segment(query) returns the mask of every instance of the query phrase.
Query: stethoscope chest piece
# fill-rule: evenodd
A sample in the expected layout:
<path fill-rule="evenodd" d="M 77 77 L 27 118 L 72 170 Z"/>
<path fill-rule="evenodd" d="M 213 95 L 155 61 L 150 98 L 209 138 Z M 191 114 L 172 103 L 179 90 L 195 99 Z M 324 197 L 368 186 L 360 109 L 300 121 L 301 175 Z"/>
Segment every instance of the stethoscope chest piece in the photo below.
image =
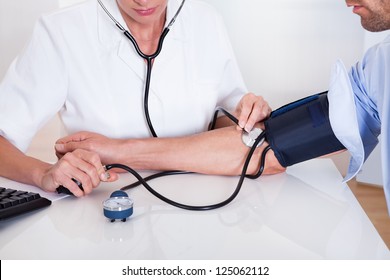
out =
<path fill-rule="evenodd" d="M 253 128 L 249 133 L 245 131 L 242 132 L 242 141 L 246 146 L 251 147 L 253 146 L 256 140 L 260 135 L 263 131 L 262 129 L 258 128 Z M 264 137 L 257 145 L 257 147 L 261 146 L 261 145 L 264 141 Z"/>
<path fill-rule="evenodd" d="M 103 202 L 103 208 L 104 216 L 108 218 L 112 223 L 116 220 L 122 220 L 124 223 L 133 213 L 133 200 L 129 198 L 126 192 L 122 191 L 118 190 L 120 191 L 116 191 L 111 194 L 110 198 L 109 198 Z"/>

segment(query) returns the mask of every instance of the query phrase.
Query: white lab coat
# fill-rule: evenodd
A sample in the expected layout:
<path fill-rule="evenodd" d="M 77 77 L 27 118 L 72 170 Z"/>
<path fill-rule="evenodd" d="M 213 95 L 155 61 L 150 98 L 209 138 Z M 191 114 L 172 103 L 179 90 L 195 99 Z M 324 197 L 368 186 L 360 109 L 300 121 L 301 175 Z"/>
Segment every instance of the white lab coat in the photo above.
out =
<path fill-rule="evenodd" d="M 96 132 L 113 138 L 137 138 L 150 136 L 144 117 L 143 102 L 144 80 L 146 72 L 146 64 L 136 53 L 132 44 L 118 29 L 96 1 L 92 0 L 75 6 L 42 16 L 36 25 L 32 38 L 24 52 L 13 62 L 0 87 L 0 134 L 21 150 L 25 151 L 36 132 L 58 111 L 68 133 L 86 130 Z M 207 4 L 200 1 L 192 0 L 185 3 L 183 9 L 165 40 L 162 52 L 154 61 L 149 101 L 150 116 L 157 134 L 162 137 L 179 136 L 197 133 L 206 130 L 216 106 L 222 106 L 232 111 L 246 90 L 220 16 Z M 106 7 L 122 25 L 126 26 L 121 16 L 115 1 L 103 0 Z M 168 0 L 167 22 L 172 17 L 181 2 L 177 0 Z"/>

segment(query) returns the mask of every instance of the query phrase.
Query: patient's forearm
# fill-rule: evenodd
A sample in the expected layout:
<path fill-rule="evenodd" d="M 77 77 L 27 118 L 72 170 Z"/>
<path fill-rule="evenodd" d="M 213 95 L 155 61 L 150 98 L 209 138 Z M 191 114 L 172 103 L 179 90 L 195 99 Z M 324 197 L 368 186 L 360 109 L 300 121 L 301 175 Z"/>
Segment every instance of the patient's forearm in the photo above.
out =
<path fill-rule="evenodd" d="M 241 132 L 234 127 L 227 127 L 191 136 L 179 138 L 152 138 L 137 140 L 135 139 L 123 141 L 120 148 L 120 155 L 117 160 L 136 169 L 163 170 L 183 170 L 208 174 L 233 175 L 237 175 L 241 174 L 242 168 L 249 152 L 249 148 L 242 143 L 241 138 Z M 267 154 L 264 174 L 272 174 L 285 171 L 279 164 L 272 151 Z M 253 174 L 257 172 L 259 168 L 260 158 L 266 144 L 265 142 L 262 146 L 256 149 L 249 166 L 247 174 Z"/>

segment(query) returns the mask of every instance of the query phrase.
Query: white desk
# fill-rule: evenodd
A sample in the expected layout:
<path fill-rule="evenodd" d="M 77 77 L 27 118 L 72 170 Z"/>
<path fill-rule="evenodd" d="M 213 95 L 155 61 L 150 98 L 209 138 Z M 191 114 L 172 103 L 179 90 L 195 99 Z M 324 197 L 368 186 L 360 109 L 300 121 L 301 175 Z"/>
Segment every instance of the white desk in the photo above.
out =
<path fill-rule="evenodd" d="M 50 207 L 35 212 L 0 222 L 0 259 L 184 259 L 386 259 L 390 259 L 389 251 L 346 184 L 341 183 L 342 178 L 330 159 L 317 159 L 291 167 L 285 174 L 263 177 L 256 180 L 245 180 L 242 190 L 236 199 L 226 207 L 208 212 L 193 212 L 175 208 L 164 203 L 153 196 L 141 186 L 128 192 L 135 201 L 133 216 L 126 222 L 109 222 L 102 214 L 102 203 L 113 191 L 135 180 L 131 176 L 123 175 L 119 182 L 101 185 L 92 195 L 79 199 L 69 197 L 54 201 Z M 184 203 L 211 203 L 221 200 L 232 192 L 237 182 L 237 177 L 223 177 L 191 174 L 163 178 L 152 181 L 151 185 L 165 194 Z M 6 183 L 6 179 L 0 178 L 0 183 Z"/>

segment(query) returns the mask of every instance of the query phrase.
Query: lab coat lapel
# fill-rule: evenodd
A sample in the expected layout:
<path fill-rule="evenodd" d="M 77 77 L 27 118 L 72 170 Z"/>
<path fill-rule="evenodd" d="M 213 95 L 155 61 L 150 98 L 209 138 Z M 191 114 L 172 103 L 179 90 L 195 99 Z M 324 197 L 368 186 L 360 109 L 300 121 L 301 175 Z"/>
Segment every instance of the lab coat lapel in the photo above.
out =
<path fill-rule="evenodd" d="M 99 5 L 98 10 L 98 32 L 100 41 L 107 49 L 111 51 L 115 51 L 120 59 L 133 71 L 134 71 L 141 80 L 144 80 L 145 72 L 145 64 L 142 58 L 139 57 L 134 48 L 132 44 L 125 36 L 115 25 L 115 24 L 109 17 Z M 120 24 L 125 28 L 127 28 L 126 24 L 124 21 L 116 3 L 116 1 L 112 1 L 102 0 L 107 9 Z"/>
<path fill-rule="evenodd" d="M 176 21 L 171 28 L 164 41 L 163 47 L 161 52 L 154 62 L 153 67 L 151 90 L 152 92 L 157 93 L 156 89 L 158 89 L 161 85 L 161 83 L 171 82 L 166 80 L 167 73 L 175 73 L 175 68 L 177 71 L 177 65 L 178 61 L 176 59 L 187 42 L 187 37 L 189 33 L 184 26 L 186 25 L 181 22 L 185 21 L 184 13 L 183 13 L 186 6 L 184 5 L 183 9 L 177 18 Z M 169 0 L 168 2 L 167 17 L 166 26 L 176 13 L 181 3 L 181 0 Z M 170 79 L 175 79 L 176 77 L 170 75 Z"/>
<path fill-rule="evenodd" d="M 160 80 L 158 77 L 166 77 L 166 73 L 173 73 L 172 71 L 175 67 L 175 63 L 177 63 L 176 59 L 178 55 L 180 55 L 181 50 L 184 42 L 179 39 L 173 37 L 175 36 L 169 36 L 175 34 L 168 34 L 166 38 L 164 43 L 163 48 L 160 54 L 155 60 L 153 64 L 153 72 L 152 76 L 153 76 L 155 81 Z M 152 81 L 151 88 L 153 89 L 158 85 Z M 165 80 L 162 82 L 169 82 Z M 172 79 L 175 77 L 171 77 Z"/>
<path fill-rule="evenodd" d="M 99 38 L 102 44 L 109 49 L 117 48 L 118 57 L 143 81 L 145 80 L 146 72 L 146 63 L 136 52 L 132 44 L 115 25 L 114 23 L 104 11 L 99 6 L 98 11 L 98 28 Z M 187 33 L 185 31 L 183 25 L 176 22 L 172 27 L 164 41 L 163 48 L 160 54 L 154 63 L 152 76 L 156 75 L 157 76 L 160 71 L 164 72 L 164 69 L 170 69 L 175 57 L 182 45 L 186 40 Z M 123 19 L 118 7 L 115 1 L 102 0 L 103 3 L 116 20 L 124 27 L 127 28 L 126 24 Z M 167 24 L 175 14 L 181 1 L 172 0 L 168 1 Z M 152 81 L 151 85 L 151 89 L 154 93 L 156 86 Z M 179 15 L 177 21 L 185 20 Z"/>
<path fill-rule="evenodd" d="M 135 72 L 140 79 L 143 80 L 145 79 L 146 71 L 146 63 L 136 52 L 133 45 L 132 44 L 124 35 L 120 43 L 118 51 L 118 55 L 121 59 L 131 70 Z"/>

